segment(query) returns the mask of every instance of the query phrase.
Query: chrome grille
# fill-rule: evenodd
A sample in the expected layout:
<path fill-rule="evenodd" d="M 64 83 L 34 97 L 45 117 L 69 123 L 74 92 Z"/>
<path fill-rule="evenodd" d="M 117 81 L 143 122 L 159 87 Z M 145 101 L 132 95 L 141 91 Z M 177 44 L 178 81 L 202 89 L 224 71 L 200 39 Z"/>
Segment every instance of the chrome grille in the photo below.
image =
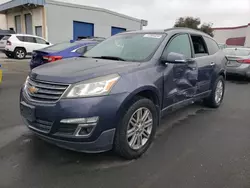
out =
<path fill-rule="evenodd" d="M 68 87 L 69 85 L 54 83 L 45 82 L 36 80 L 31 80 L 30 77 L 27 81 L 26 90 L 27 94 L 31 100 L 36 101 L 34 102 L 50 103 L 54 103 L 58 101 L 61 97 Z"/>

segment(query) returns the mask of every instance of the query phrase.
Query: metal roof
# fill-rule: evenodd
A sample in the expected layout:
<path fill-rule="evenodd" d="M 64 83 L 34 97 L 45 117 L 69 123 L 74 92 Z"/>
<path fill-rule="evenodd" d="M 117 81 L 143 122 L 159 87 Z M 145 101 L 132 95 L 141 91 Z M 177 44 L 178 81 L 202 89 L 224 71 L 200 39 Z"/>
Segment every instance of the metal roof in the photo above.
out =
<path fill-rule="evenodd" d="M 3 4 L 0 4 L 0 12 L 2 12 L 12 8 L 24 5 L 30 5 L 28 4 L 39 5 L 43 5 L 45 4 L 45 0 L 13 0 L 9 1 Z"/>

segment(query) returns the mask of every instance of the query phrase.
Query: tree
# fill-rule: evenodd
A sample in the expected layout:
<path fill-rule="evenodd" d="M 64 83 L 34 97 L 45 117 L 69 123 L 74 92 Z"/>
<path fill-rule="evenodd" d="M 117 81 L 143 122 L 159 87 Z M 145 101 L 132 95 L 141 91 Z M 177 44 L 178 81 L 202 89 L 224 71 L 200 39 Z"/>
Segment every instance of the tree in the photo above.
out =
<path fill-rule="evenodd" d="M 185 27 L 194 29 L 202 31 L 213 37 L 214 35 L 213 36 L 213 32 L 212 25 L 214 24 L 208 23 L 203 23 L 201 26 L 201 23 L 200 18 L 188 17 L 181 17 L 177 19 L 175 23 L 174 27 Z"/>

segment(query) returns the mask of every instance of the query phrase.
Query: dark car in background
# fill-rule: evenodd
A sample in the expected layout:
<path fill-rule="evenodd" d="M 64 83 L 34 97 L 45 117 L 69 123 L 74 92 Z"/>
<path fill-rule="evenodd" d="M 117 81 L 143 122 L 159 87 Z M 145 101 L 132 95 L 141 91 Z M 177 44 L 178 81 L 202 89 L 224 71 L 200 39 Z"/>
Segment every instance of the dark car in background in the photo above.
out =
<path fill-rule="evenodd" d="M 250 48 L 242 47 L 231 47 L 223 50 L 228 60 L 227 65 L 227 74 L 230 75 L 237 75 L 242 76 L 248 78 L 250 78 Z"/>
<path fill-rule="evenodd" d="M 67 58 L 77 57 L 81 56 L 87 51 L 94 47 L 94 46 L 100 42 L 100 41 L 92 39 L 84 39 L 84 40 L 59 43 L 40 50 L 37 50 L 33 51 L 32 56 L 30 63 L 30 68 L 32 69 L 41 65 L 48 63 L 55 62 L 55 61 Z"/>
<path fill-rule="evenodd" d="M 215 108 L 219 107 L 223 99 L 225 87 L 225 71 L 226 57 L 212 37 L 204 33 L 195 30 L 178 28 L 164 30 L 128 32 L 115 35 L 107 39 L 85 53 L 83 58 L 66 59 L 39 67 L 31 71 L 31 72 L 20 92 L 20 111 L 26 125 L 41 138 L 60 147 L 78 151 L 96 153 L 114 149 L 118 154 L 127 159 L 139 158 L 149 147 L 153 140 L 161 118 L 164 114 L 193 103 L 198 100 L 203 100 L 205 105 Z"/>

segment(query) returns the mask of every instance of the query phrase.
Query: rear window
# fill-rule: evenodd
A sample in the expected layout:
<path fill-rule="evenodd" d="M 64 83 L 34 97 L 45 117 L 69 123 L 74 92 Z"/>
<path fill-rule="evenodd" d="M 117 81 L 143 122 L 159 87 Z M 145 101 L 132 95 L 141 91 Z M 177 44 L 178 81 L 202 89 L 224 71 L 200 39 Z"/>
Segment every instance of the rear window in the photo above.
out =
<path fill-rule="evenodd" d="M 240 49 L 237 48 L 233 49 L 224 49 L 224 53 L 229 56 L 249 56 L 250 54 L 250 49 Z"/>
<path fill-rule="evenodd" d="M 3 37 L 2 40 L 8 40 L 9 39 L 11 35 L 7 35 Z"/>
<path fill-rule="evenodd" d="M 44 49 L 51 51 L 61 51 L 74 46 L 76 45 L 76 43 L 64 42 L 63 43 L 59 43 L 46 48 Z"/>

